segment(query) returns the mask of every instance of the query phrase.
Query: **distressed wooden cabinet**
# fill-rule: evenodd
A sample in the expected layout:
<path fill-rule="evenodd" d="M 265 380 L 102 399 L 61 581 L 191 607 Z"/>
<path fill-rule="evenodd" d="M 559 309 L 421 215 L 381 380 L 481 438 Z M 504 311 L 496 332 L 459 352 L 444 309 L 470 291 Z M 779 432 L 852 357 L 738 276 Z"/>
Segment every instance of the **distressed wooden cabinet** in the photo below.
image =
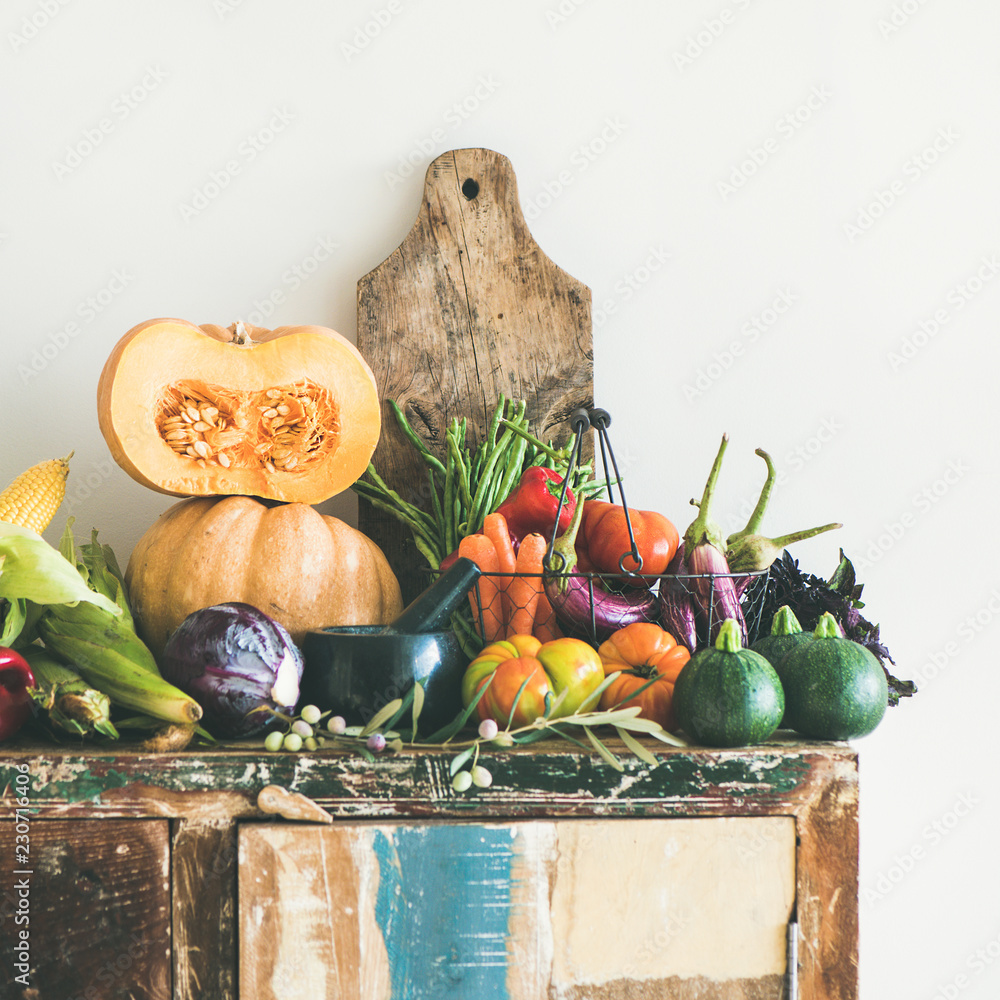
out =
<path fill-rule="evenodd" d="M 776 742 L 751 750 L 662 749 L 656 769 L 624 753 L 625 773 L 564 742 L 483 759 L 495 776 L 491 788 L 455 794 L 449 783 L 450 752 L 424 751 L 380 758 L 375 765 L 341 754 L 270 755 L 254 747 L 157 756 L 117 750 L 88 751 L 24 743 L 2 749 L 0 995 L 7 997 L 157 998 L 479 998 L 754 998 L 786 998 L 793 978 L 803 1000 L 848 1000 L 857 996 L 857 759 L 847 745 Z M 289 822 L 259 811 L 256 794 L 268 784 L 304 794 L 333 815 L 331 824 Z M 21 959 L 27 959 L 27 987 L 17 980 Z"/>

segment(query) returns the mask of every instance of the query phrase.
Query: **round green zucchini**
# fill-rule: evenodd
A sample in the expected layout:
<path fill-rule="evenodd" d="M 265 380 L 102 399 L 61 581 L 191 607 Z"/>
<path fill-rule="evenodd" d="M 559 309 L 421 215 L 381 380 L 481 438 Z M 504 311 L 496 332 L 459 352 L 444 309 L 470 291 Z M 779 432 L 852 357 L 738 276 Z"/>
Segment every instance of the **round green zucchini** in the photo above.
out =
<path fill-rule="evenodd" d="M 784 709 L 784 698 L 781 684 L 774 669 L 762 655 L 741 647 L 740 628 L 736 620 L 728 619 L 721 626 L 715 645 L 697 652 L 682 669 L 675 684 L 674 705 L 679 724 L 692 739 L 702 745 L 729 747 L 753 745 L 766 740 L 776 729 Z"/>
<path fill-rule="evenodd" d="M 781 675 L 786 701 L 784 722 L 788 727 L 809 738 L 827 740 L 844 740 L 866 735 L 876 728 L 884 716 L 888 701 L 888 687 L 885 672 L 875 655 L 865 647 L 844 637 L 834 617 L 826 612 L 817 623 L 813 641 L 798 646 L 784 657 L 781 664 Z"/>

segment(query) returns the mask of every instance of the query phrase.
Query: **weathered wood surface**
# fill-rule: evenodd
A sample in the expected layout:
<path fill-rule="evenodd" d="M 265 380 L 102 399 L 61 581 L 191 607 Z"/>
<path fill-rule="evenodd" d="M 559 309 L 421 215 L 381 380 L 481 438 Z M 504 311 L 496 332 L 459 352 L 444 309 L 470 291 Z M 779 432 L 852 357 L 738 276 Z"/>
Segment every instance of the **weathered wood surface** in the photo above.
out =
<path fill-rule="evenodd" d="M 378 821 L 453 819 L 488 822 L 567 818 L 793 817 L 798 840 L 796 909 L 801 932 L 799 974 L 803 1000 L 856 1000 L 858 911 L 857 756 L 848 745 L 778 741 L 747 750 L 650 747 L 660 760 L 656 768 L 648 767 L 610 739 L 606 742 L 620 753 L 626 770 L 619 774 L 596 755 L 557 741 L 480 757 L 494 775 L 491 788 L 454 793 L 447 769 L 455 751 L 423 750 L 382 757 L 373 764 L 342 753 L 267 754 L 258 745 L 193 751 L 175 755 L 153 755 L 106 747 L 86 752 L 18 739 L 0 749 L 0 818 L 12 815 L 19 764 L 28 766 L 34 819 L 40 827 L 55 818 L 184 818 L 193 837 L 201 829 L 210 840 L 214 822 L 271 819 L 256 806 L 257 794 L 271 783 L 309 798 L 340 822 L 363 819 Z M 189 938 L 196 941 L 198 910 L 188 907 Z M 216 845 L 189 849 L 192 858 L 214 854 Z"/>
<path fill-rule="evenodd" d="M 232 1000 L 236 997 L 237 871 L 237 824 L 228 817 L 214 820 L 183 819 L 174 821 L 172 840 L 172 913 L 174 996 L 177 1000 Z"/>
<path fill-rule="evenodd" d="M 536 244 L 522 215 L 513 168 L 506 157 L 487 149 L 460 149 L 445 153 L 429 164 L 418 219 L 401 245 L 388 258 L 358 281 L 358 348 L 374 370 L 383 404 L 383 431 L 373 460 L 382 478 L 408 500 L 428 510 L 425 468 L 398 428 L 384 400 L 395 400 L 431 449 L 444 456 L 445 430 L 452 417 L 469 417 L 473 447 L 486 427 L 499 395 L 527 401 L 527 414 L 543 440 L 568 437 L 567 419 L 576 407 L 593 405 L 593 356 L 589 289 L 555 265 Z M 413 547 L 407 529 L 361 500 L 358 526 L 381 546 L 396 570 L 407 602 L 427 584 L 426 564 Z"/>
<path fill-rule="evenodd" d="M 427 997 L 590 1000 L 650 996 L 741 1000 L 749 995 L 780 1000 L 786 964 L 786 930 L 795 898 L 795 824 L 791 816 L 708 820 L 536 821 L 502 825 L 481 823 L 345 824 L 330 828 L 253 824 L 240 829 L 240 993 L 260 999 L 313 995 L 359 1000 Z"/>
<path fill-rule="evenodd" d="M 82 820 L 70 821 L 40 821 L 32 817 L 27 824 L 27 859 L 15 852 L 21 825 L 16 818 L 0 819 L 0 858 L 4 859 L 2 878 L 3 917 L 0 921 L 0 995 L 8 1000 L 39 1000 L 43 998 L 84 998 L 94 1000 L 168 1000 L 171 996 L 170 856 L 167 821 Z M 14 947 L 23 929 L 28 933 L 27 973 L 17 967 Z"/>

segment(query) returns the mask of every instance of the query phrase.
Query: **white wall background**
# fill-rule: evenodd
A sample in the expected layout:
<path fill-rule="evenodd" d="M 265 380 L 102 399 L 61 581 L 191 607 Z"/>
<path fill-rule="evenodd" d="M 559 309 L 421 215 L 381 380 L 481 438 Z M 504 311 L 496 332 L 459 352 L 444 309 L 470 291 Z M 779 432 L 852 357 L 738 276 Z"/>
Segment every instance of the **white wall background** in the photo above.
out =
<path fill-rule="evenodd" d="M 903 675 L 922 687 L 862 743 L 861 997 L 995 999 L 1000 993 L 1000 869 L 994 852 L 1000 812 L 994 753 L 998 587 L 994 530 L 1000 449 L 996 437 L 1000 246 L 999 6 L 991 0 L 685 0 L 511 0 L 493 4 L 438 0 L 175 0 L 6 0 L 0 13 L 0 346 L 0 480 L 75 448 L 67 503 L 48 536 L 55 541 L 69 512 L 81 534 L 96 525 L 122 558 L 171 499 L 143 489 L 112 464 L 96 423 L 95 388 L 104 359 L 133 324 L 162 314 L 224 325 L 278 300 L 269 324 L 322 323 L 355 336 L 355 281 L 398 245 L 416 216 L 426 164 L 448 148 L 488 145 L 511 158 L 533 234 L 552 259 L 594 289 L 597 402 L 614 414 L 613 441 L 629 463 L 630 502 L 663 510 L 684 530 L 724 429 L 732 434 L 716 511 L 726 530 L 735 528 L 763 478 L 754 447 L 767 447 L 784 475 L 766 524 L 774 534 L 839 519 L 846 528 L 798 547 L 802 567 L 828 576 L 841 545 L 858 565 L 869 607 Z M 353 517 L 350 493 L 323 510 Z M 765 311 L 779 297 L 791 303 L 780 317 Z"/>

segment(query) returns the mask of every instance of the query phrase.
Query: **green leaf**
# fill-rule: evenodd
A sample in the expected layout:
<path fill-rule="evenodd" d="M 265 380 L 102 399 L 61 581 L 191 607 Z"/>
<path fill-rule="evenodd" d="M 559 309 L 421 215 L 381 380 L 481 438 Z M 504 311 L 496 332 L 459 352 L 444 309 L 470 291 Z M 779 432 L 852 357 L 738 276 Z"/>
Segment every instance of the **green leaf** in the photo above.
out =
<path fill-rule="evenodd" d="M 403 695 L 399 707 L 393 716 L 383 725 L 382 730 L 387 739 L 391 739 L 389 731 L 394 729 L 412 704 L 414 696 L 414 692 L 412 688 Z"/>
<path fill-rule="evenodd" d="M 372 734 L 381 726 L 395 715 L 402 706 L 402 699 L 394 699 L 382 707 L 368 722 L 360 731 L 360 736 L 364 737 Z"/>
<path fill-rule="evenodd" d="M 470 747 L 458 754 L 451 762 L 449 768 L 449 774 L 452 778 L 472 756 L 474 751 L 474 747 Z"/>
<path fill-rule="evenodd" d="M 649 733 L 647 734 L 669 745 L 680 747 L 685 747 L 689 745 L 687 742 L 661 728 L 659 729 L 640 730 Z M 629 728 L 636 729 L 633 726 Z"/>
<path fill-rule="evenodd" d="M 592 731 L 589 727 L 584 726 L 584 731 L 591 743 L 605 761 L 616 770 L 620 772 L 624 772 L 624 765 L 600 740 Z"/>
<path fill-rule="evenodd" d="M 599 686 L 581 703 L 578 712 L 590 711 L 598 703 L 601 696 L 604 692 L 619 676 L 622 671 L 618 671 L 606 676 Z"/>
<path fill-rule="evenodd" d="M 652 767 L 656 767 L 659 762 L 655 756 L 645 747 L 630 735 L 628 731 L 620 727 L 616 727 L 616 731 L 621 739 L 634 755 Z"/>
<path fill-rule="evenodd" d="M 535 730 L 522 734 L 512 736 L 513 741 L 519 745 L 524 745 L 532 743 L 542 739 L 548 738 L 554 735 L 566 735 L 561 733 L 554 727 L 542 727 Z"/>
<path fill-rule="evenodd" d="M 600 712 L 588 712 L 565 717 L 559 720 L 560 723 L 565 723 L 588 726 L 624 724 L 636 718 L 641 710 L 640 706 L 631 706 L 631 707 Z"/>
<path fill-rule="evenodd" d="M 446 743 L 455 735 L 464 728 L 469 718 L 476 708 L 479 702 L 492 682 L 496 673 L 489 675 L 489 677 L 466 708 L 459 713 L 454 720 L 443 727 L 421 742 L 427 744 L 435 744 Z"/>
<path fill-rule="evenodd" d="M 529 674 L 520 685 L 515 698 L 512 704 L 505 729 L 509 730 L 512 726 L 513 718 L 523 693 L 531 679 L 533 675 Z"/>
<path fill-rule="evenodd" d="M 356 738 L 361 736 L 364 727 L 358 725 L 346 727 L 342 735 L 346 737 L 352 737 Z"/>
<path fill-rule="evenodd" d="M 655 674 L 642 685 L 630 692 L 619 702 L 613 707 L 615 708 L 624 703 L 637 698 L 655 683 L 661 679 L 662 675 L 655 673 Z"/>
<path fill-rule="evenodd" d="M 420 683 L 415 681 L 412 691 L 412 740 L 415 741 L 417 736 L 418 720 L 423 708 L 425 697 L 424 688 Z"/>
<path fill-rule="evenodd" d="M 89 602 L 117 616 L 121 611 L 113 601 L 89 589 L 75 566 L 34 531 L 0 521 L 0 554 L 4 559 L 0 580 L 0 596 L 13 602 L 19 599 L 29 600 L 41 605 L 66 604 Z"/>
<path fill-rule="evenodd" d="M 375 759 L 373 753 L 364 746 L 360 746 L 357 748 L 360 755 L 369 763 L 374 763 Z"/>

